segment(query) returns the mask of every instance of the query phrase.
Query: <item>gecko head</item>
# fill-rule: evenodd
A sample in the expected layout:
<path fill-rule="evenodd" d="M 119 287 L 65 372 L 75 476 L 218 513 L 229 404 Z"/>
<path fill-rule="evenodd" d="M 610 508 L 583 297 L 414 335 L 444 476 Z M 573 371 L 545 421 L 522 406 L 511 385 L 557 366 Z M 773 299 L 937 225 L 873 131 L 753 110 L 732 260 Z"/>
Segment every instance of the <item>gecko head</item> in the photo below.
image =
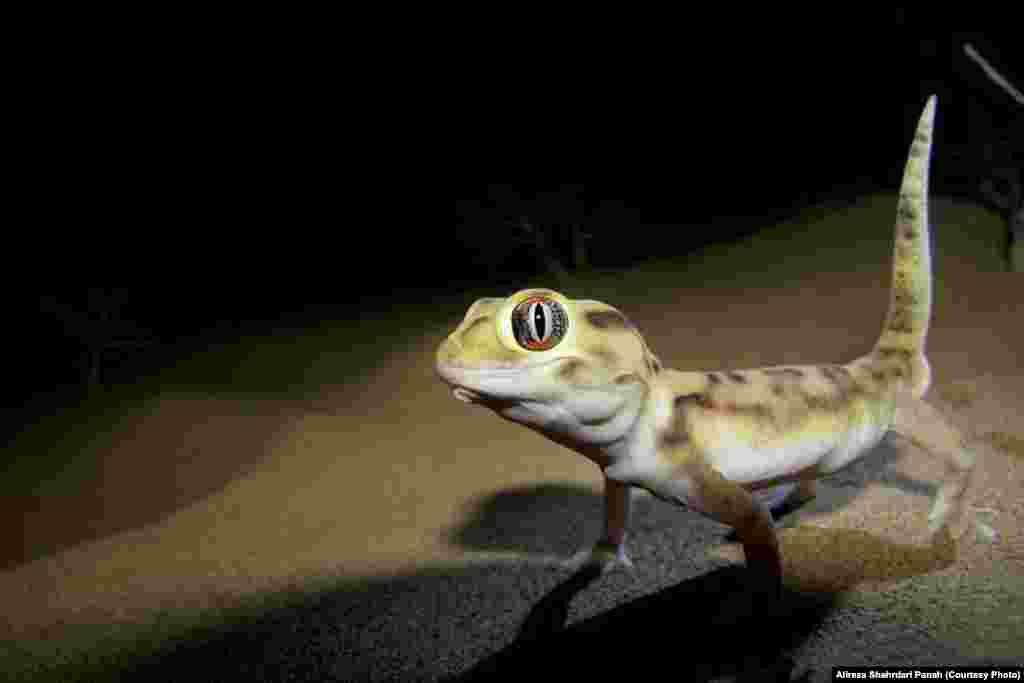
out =
<path fill-rule="evenodd" d="M 460 325 L 446 338 L 437 351 L 435 365 L 439 377 L 452 388 L 455 398 L 488 407 L 504 417 L 546 432 L 583 434 L 586 428 L 606 424 L 645 394 L 648 380 L 661 369 L 639 332 L 620 311 L 598 301 L 574 300 L 549 289 L 525 289 L 506 298 L 479 299 L 470 307 Z"/>

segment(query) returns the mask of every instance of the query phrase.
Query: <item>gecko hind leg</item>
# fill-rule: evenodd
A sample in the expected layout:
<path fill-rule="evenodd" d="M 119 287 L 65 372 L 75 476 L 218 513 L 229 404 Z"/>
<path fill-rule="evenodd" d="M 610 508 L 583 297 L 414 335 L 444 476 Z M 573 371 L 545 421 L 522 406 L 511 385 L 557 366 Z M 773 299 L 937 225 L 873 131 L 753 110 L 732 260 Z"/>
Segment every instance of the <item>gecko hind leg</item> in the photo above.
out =
<path fill-rule="evenodd" d="M 695 460 L 683 466 L 680 478 L 690 493 L 686 497 L 691 505 L 706 515 L 733 528 L 738 540 L 742 544 L 747 565 L 749 569 L 771 581 L 774 589 L 781 588 L 782 564 L 778 540 L 770 511 L 764 503 L 740 485 L 728 480 L 706 462 Z"/>
<path fill-rule="evenodd" d="M 780 528 L 788 525 L 780 522 L 782 518 L 799 510 L 816 497 L 817 493 L 817 480 L 809 479 L 797 482 L 780 485 L 754 493 L 755 498 L 760 498 L 762 504 L 768 508 L 776 528 Z M 731 530 L 724 539 L 730 542 L 735 542 L 739 540 L 735 530 Z"/>
<path fill-rule="evenodd" d="M 943 542 L 947 531 L 954 539 L 959 535 L 948 528 L 950 524 L 956 524 L 962 517 L 965 500 L 965 493 L 969 485 L 975 459 L 973 453 L 965 447 L 964 439 L 958 430 L 943 417 L 941 413 L 931 405 L 907 392 L 897 394 L 895 415 L 891 430 L 904 437 L 926 452 L 942 459 L 946 468 L 946 475 L 940 485 L 928 518 L 930 532 L 934 542 Z"/>

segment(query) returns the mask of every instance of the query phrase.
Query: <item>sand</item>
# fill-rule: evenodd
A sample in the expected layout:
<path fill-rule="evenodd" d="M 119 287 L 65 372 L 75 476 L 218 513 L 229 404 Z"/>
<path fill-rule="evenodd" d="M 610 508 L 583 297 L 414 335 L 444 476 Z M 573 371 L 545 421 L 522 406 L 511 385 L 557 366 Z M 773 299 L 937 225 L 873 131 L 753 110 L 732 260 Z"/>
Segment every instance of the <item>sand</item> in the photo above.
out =
<path fill-rule="evenodd" d="M 593 539 L 600 527 L 599 474 L 591 463 L 479 408 L 454 401 L 432 372 L 432 353 L 463 312 L 450 305 L 447 318 L 394 341 L 388 354 L 353 380 L 332 376 L 312 398 L 251 401 L 179 393 L 157 396 L 124 417 L 94 451 L 99 464 L 76 486 L 57 495 L 9 496 L 2 505 L 11 539 L 0 579 L 0 645 L 14 663 L 30 660 L 42 668 L 94 641 L 117 639 L 121 627 L 181 613 L 228 614 L 244 595 L 307 586 L 298 606 L 242 627 L 225 617 L 223 633 L 245 633 L 256 622 L 265 645 L 291 630 L 303 634 L 296 652 L 277 646 L 261 675 L 330 680 L 437 677 L 462 672 L 510 651 L 526 620 L 571 577 L 556 560 Z M 794 596 L 824 596 L 830 606 L 796 641 L 777 648 L 789 668 L 778 679 L 828 680 L 829 667 L 840 663 L 1019 662 L 1024 633 L 1024 314 L 1024 276 L 1000 272 L 997 219 L 979 208 L 941 199 L 933 202 L 937 287 L 928 350 L 935 377 L 929 397 L 969 438 L 978 460 L 958 549 L 928 546 L 924 520 L 941 466 L 910 444 L 891 436 L 863 462 L 822 485 L 820 498 L 787 520 L 782 535 L 788 588 Z M 888 218 L 895 199 L 885 195 L 817 211 L 804 220 L 675 264 L 657 264 L 635 271 L 645 286 L 629 289 L 629 272 L 587 290 L 627 312 L 668 367 L 703 369 L 847 360 L 870 347 L 884 317 L 890 248 Z M 637 574 L 616 573 L 571 590 L 564 633 L 581 634 L 628 604 L 702 586 L 742 560 L 721 526 L 649 499 L 640 499 L 630 543 Z M 128 662 L 140 672 L 192 672 L 201 659 L 185 634 L 173 645 Z M 716 605 L 704 605 L 687 619 L 712 620 Z M 223 665 L 223 677 L 245 680 L 244 667 Z M 448 605 L 445 590 L 462 596 Z"/>

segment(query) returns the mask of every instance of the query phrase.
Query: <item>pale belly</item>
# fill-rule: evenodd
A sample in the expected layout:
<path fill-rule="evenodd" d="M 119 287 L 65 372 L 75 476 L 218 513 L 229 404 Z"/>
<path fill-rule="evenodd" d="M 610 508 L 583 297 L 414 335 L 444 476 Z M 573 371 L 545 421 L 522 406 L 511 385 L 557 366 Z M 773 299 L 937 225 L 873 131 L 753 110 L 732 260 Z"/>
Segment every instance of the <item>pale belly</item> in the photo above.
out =
<path fill-rule="evenodd" d="M 859 421 L 842 429 L 817 428 L 804 430 L 800 433 L 777 439 L 755 439 L 743 434 L 719 434 L 713 443 L 704 446 L 701 450 L 711 465 L 727 479 L 757 489 L 759 484 L 769 485 L 781 481 L 793 481 L 810 475 L 825 475 L 835 472 L 875 447 L 888 431 L 888 425 L 865 421 Z"/>

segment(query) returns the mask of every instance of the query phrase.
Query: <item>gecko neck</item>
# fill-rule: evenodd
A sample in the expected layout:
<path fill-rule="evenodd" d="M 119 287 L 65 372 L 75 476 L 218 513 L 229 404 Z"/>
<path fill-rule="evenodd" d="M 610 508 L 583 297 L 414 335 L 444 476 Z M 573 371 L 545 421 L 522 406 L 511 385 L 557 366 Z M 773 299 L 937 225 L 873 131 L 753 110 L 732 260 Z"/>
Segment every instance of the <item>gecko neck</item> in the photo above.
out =
<path fill-rule="evenodd" d="M 578 453 L 594 462 L 603 469 L 617 460 L 630 449 L 637 428 L 642 422 L 651 391 L 645 382 L 638 382 L 632 387 L 616 387 L 610 390 L 594 390 L 602 394 L 598 400 L 593 392 L 585 400 L 575 401 L 576 394 L 566 401 L 549 403 L 525 402 L 505 405 L 500 409 L 491 406 L 501 417 L 527 427 L 554 442 Z"/>

